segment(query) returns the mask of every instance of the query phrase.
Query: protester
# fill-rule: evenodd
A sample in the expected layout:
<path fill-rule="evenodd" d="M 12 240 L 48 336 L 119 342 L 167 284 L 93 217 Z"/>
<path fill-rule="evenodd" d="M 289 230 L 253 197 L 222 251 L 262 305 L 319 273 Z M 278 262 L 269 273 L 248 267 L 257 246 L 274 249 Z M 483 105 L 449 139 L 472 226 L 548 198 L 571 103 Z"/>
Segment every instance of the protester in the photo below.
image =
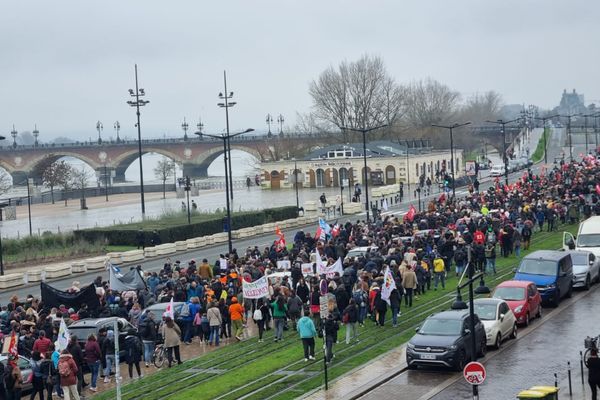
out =
<path fill-rule="evenodd" d="M 232 330 L 234 331 L 235 337 L 238 341 L 242 341 L 243 329 L 245 323 L 244 318 L 244 309 L 242 305 L 238 301 L 237 297 L 231 297 L 231 304 L 229 307 L 229 313 L 232 324 Z"/>
<path fill-rule="evenodd" d="M 108 330 L 106 339 L 103 343 L 101 350 L 105 357 L 105 362 L 106 366 L 104 372 L 104 383 L 110 383 L 110 375 L 112 371 L 114 365 L 116 370 L 117 366 L 116 367 L 115 351 L 115 345 L 114 330 Z"/>
<path fill-rule="evenodd" d="M 315 336 L 317 336 L 317 332 L 314 324 L 312 320 L 308 316 L 309 310 L 306 306 L 304 309 L 304 316 L 299 319 L 297 325 L 297 330 L 300 336 L 303 345 L 304 353 L 304 361 L 313 360 L 315 359 Z"/>
<path fill-rule="evenodd" d="M 283 340 L 283 332 L 284 324 L 287 312 L 287 305 L 283 295 L 279 295 L 271 304 L 274 322 L 275 322 L 275 336 L 274 340 L 277 341 Z"/>
<path fill-rule="evenodd" d="M 344 322 L 346 329 L 346 344 L 350 344 L 351 340 L 357 340 L 358 335 L 357 331 L 358 311 L 355 300 L 351 298 L 348 305 L 344 310 L 342 320 Z"/>
<path fill-rule="evenodd" d="M 101 364 L 100 360 L 102 355 L 100 347 L 94 334 L 90 334 L 85 345 L 85 354 L 84 358 L 87 365 L 91 372 L 91 385 L 90 390 L 96 393 L 97 389 L 96 384 Z"/>
<path fill-rule="evenodd" d="M 135 367 L 137 373 L 138 379 L 143 377 L 140 366 L 140 362 L 142 357 L 143 351 L 143 346 L 141 341 L 137 335 L 137 333 L 134 329 L 130 329 L 127 333 L 125 340 L 125 344 L 126 360 L 128 367 L 129 378 L 133 380 L 133 367 Z"/>
<path fill-rule="evenodd" d="M 60 384 L 63 391 L 65 400 L 79 400 L 80 398 L 78 387 L 78 382 L 79 368 L 73 357 L 69 352 L 70 351 L 66 349 L 61 352 L 58 364 L 58 369 L 60 377 Z"/>
<path fill-rule="evenodd" d="M 181 331 L 177 324 L 170 318 L 172 317 L 167 316 L 162 327 L 162 335 L 164 342 L 164 348 L 165 346 L 168 362 L 168 367 L 170 368 L 172 364 L 173 360 L 173 353 L 178 364 L 182 363 L 180 355 L 180 342 Z M 138 368 L 138 375 L 139 373 L 139 366 Z M 218 344 L 218 337 L 217 342 Z"/>

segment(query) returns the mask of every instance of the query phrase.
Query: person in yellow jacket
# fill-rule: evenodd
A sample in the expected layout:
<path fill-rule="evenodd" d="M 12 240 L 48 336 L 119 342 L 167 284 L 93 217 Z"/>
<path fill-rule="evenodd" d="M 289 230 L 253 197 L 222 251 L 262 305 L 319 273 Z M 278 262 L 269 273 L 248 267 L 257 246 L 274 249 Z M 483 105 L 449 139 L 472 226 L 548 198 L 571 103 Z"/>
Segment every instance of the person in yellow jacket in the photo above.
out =
<path fill-rule="evenodd" d="M 441 280 L 442 289 L 445 289 L 445 266 L 444 261 L 440 255 L 436 254 L 433 261 L 434 277 L 434 290 L 437 290 L 439 281 Z"/>

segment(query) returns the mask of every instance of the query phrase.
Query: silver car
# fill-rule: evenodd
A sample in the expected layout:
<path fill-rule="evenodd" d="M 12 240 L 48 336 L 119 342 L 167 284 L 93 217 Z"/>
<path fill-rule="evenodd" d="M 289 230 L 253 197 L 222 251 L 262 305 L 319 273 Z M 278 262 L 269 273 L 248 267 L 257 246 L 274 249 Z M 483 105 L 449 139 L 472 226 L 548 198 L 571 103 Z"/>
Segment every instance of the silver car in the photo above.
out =
<path fill-rule="evenodd" d="M 582 287 L 588 291 L 592 283 L 600 281 L 600 258 L 597 258 L 592 252 L 584 251 L 570 251 L 573 265 L 574 280 L 573 287 Z"/>
<path fill-rule="evenodd" d="M 17 362 L 18 367 L 21 371 L 22 377 L 22 392 L 29 392 L 32 388 L 32 375 L 33 373 L 30 360 L 27 358 L 20 355 Z M 4 365 L 6 367 L 8 363 L 8 359 L 9 355 L 7 354 L 0 354 L 0 360 Z"/>

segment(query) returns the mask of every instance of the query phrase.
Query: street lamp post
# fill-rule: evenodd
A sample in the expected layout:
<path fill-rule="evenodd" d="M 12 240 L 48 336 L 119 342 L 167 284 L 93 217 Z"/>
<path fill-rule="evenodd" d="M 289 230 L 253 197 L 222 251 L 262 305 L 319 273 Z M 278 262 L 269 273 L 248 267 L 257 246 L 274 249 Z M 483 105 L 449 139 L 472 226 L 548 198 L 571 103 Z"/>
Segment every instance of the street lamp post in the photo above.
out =
<path fill-rule="evenodd" d="M 186 120 L 185 116 L 183 122 L 181 126 L 184 132 L 184 141 L 187 141 L 188 139 L 187 133 L 189 126 L 189 125 L 186 121 Z"/>
<path fill-rule="evenodd" d="M 570 159 L 571 163 L 573 160 L 573 156 L 572 152 L 573 148 L 572 143 L 571 122 L 571 120 L 573 117 L 581 115 L 582 114 L 577 114 L 561 115 L 558 117 L 567 118 L 567 132 L 569 144 Z"/>
<path fill-rule="evenodd" d="M 267 136 L 270 138 L 272 137 L 271 126 L 273 119 L 271 115 L 269 114 L 267 114 L 266 118 L 266 122 L 268 126 L 268 132 Z"/>
<path fill-rule="evenodd" d="M 519 118 L 507 121 L 500 119 L 496 121 L 491 121 L 487 120 L 486 122 L 500 125 L 502 126 L 503 146 L 503 161 L 505 168 L 505 173 L 504 171 L 505 179 L 505 183 L 508 187 L 508 159 L 506 145 L 506 125 L 521 120 Z"/>
<path fill-rule="evenodd" d="M 18 134 L 18 133 L 15 128 L 14 124 L 13 123 L 13 128 L 11 132 L 10 133 L 13 138 L 13 148 L 15 148 L 17 147 L 16 138 Z"/>
<path fill-rule="evenodd" d="M 108 196 L 108 181 L 107 166 L 105 161 L 104 163 L 104 169 L 105 193 L 105 201 L 107 202 L 109 201 Z"/>
<path fill-rule="evenodd" d="M 37 128 L 37 124 L 35 124 L 34 129 L 32 133 L 32 136 L 33 134 L 35 140 L 34 142 L 34 146 L 37 147 L 38 147 L 39 143 L 38 140 L 39 134 L 39 130 Z"/>
<path fill-rule="evenodd" d="M 363 145 L 363 163 L 364 175 L 363 173 L 365 188 L 365 207 L 366 211 L 367 223 L 370 222 L 370 212 L 369 208 L 370 206 L 369 202 L 368 185 L 368 172 L 367 167 L 366 144 L 366 134 L 369 132 L 386 127 L 387 127 L 387 124 L 369 128 L 361 128 L 363 129 L 355 128 L 351 128 L 341 127 L 342 130 L 346 129 L 347 130 L 358 132 L 362 133 Z"/>
<path fill-rule="evenodd" d="M 279 134 L 280 137 L 283 137 L 283 128 L 284 118 L 282 114 L 279 114 L 278 118 L 277 116 L 277 121 L 280 127 Z"/>
<path fill-rule="evenodd" d="M 469 248 L 469 259 L 467 267 L 468 281 L 457 286 L 457 295 L 456 299 L 451 306 L 452 309 L 459 310 L 469 309 L 470 319 L 470 335 L 471 359 L 475 362 L 477 354 L 475 322 L 474 301 L 474 294 L 489 294 L 490 290 L 485 284 L 483 280 L 483 272 L 474 273 L 475 266 L 471 261 Z M 466 305 L 461 296 L 460 290 L 467 286 L 469 289 L 469 306 Z M 472 389 L 473 399 L 479 399 L 478 389 L 478 385 L 472 385 Z M 473 287 L 473 283 L 479 279 L 481 284 L 474 290 Z"/>
<path fill-rule="evenodd" d="M 191 184 L 189 176 L 185 176 L 185 183 L 184 190 L 186 191 L 187 203 L 187 214 L 188 224 L 191 224 L 191 217 L 190 202 L 190 198 Z"/>
<path fill-rule="evenodd" d="M 103 126 L 102 122 L 98 121 L 97 120 L 96 127 L 96 128 L 98 132 L 98 144 L 102 144 L 101 133 L 102 129 L 103 131 Z"/>
<path fill-rule="evenodd" d="M 114 129 L 116 132 L 116 142 L 119 143 L 120 143 L 119 130 L 120 132 L 120 125 L 119 121 L 115 121 L 114 125 Z"/>
<path fill-rule="evenodd" d="M 197 125 L 196 126 L 198 130 L 198 131 L 194 133 L 199 136 L 199 140 L 202 140 L 202 133 L 204 126 L 204 125 L 201 120 L 201 118 L 199 118 L 199 121 Z"/>
<path fill-rule="evenodd" d="M 471 124 L 471 121 L 460 124 L 456 123 L 452 125 L 446 126 L 442 125 L 432 124 L 432 127 L 436 127 L 446 129 L 448 129 L 450 134 L 450 138 L 451 160 L 451 170 L 452 182 L 453 202 L 455 199 L 455 160 L 454 156 L 453 137 L 453 129 L 455 129 Z"/>
<path fill-rule="evenodd" d="M 1 231 L 0 233 L 0 275 L 4 276 L 3 254 L 2 241 L 1 235 Z M 4 136 L 0 136 L 0 141 L 2 140 L 6 140 Z M 14 128 L 13 129 L 14 131 Z"/>
<path fill-rule="evenodd" d="M 254 131 L 254 129 L 250 128 L 244 131 L 229 135 L 216 135 L 208 134 L 204 133 L 204 135 L 223 141 L 224 161 L 225 174 L 226 186 L 226 201 L 227 216 L 226 218 L 227 222 L 228 244 L 228 248 L 230 254 L 233 249 L 232 245 L 231 222 L 231 211 L 229 195 L 229 186 L 228 179 L 229 181 L 228 164 L 227 160 L 228 158 L 228 153 L 227 144 L 230 138 L 238 136 L 245 133 Z M 199 134 L 199 131 L 194 134 Z"/>
<path fill-rule="evenodd" d="M 139 98 L 145 96 L 145 92 L 143 88 L 139 88 L 138 83 L 137 64 L 135 64 L 135 83 L 136 87 L 135 92 L 133 89 L 129 89 L 130 96 L 135 98 L 135 101 L 126 101 L 129 105 L 136 108 L 137 123 L 136 125 L 138 132 L 138 152 L 140 175 L 140 184 L 141 206 L 142 214 L 145 215 L 144 185 L 143 180 L 142 146 L 141 137 L 140 112 L 140 107 L 147 105 L 150 101 Z"/>
<path fill-rule="evenodd" d="M 298 175 L 297 162 L 295 158 L 293 158 L 294 162 L 294 183 L 295 189 L 296 201 L 297 215 L 299 215 L 299 203 L 298 184 Z"/>
<path fill-rule="evenodd" d="M 230 184 L 229 193 L 231 200 L 233 200 L 233 181 L 232 177 L 231 154 L 231 148 L 230 139 L 234 135 L 230 135 L 229 124 L 228 109 L 236 105 L 238 103 L 229 101 L 233 96 L 233 92 L 227 92 L 227 85 L 226 72 L 225 70 L 223 75 L 224 79 L 224 94 L 219 92 L 219 98 L 224 100 L 224 103 L 218 103 L 217 105 L 222 108 L 225 108 L 226 118 L 226 127 L 227 147 L 228 157 L 229 159 L 228 164 L 230 180 Z"/>
<path fill-rule="evenodd" d="M 27 189 L 28 209 L 28 213 L 29 231 L 31 237 L 32 235 L 32 228 L 31 209 L 31 197 L 30 186 L 33 182 L 32 183 L 33 179 L 28 177 L 26 183 L 27 181 Z"/>
<path fill-rule="evenodd" d="M 547 146 L 548 146 L 546 130 L 546 121 L 560 116 L 557 114 L 555 115 L 544 117 L 534 117 L 534 119 L 543 121 L 542 122 L 543 131 L 544 149 L 544 163 L 547 164 Z"/>

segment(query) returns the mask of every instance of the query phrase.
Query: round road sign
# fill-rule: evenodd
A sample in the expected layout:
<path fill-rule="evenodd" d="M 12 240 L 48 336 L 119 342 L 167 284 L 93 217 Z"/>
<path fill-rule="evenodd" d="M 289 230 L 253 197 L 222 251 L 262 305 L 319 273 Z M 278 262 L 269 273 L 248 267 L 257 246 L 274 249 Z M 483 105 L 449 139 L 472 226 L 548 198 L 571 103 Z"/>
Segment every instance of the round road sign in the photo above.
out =
<path fill-rule="evenodd" d="M 464 377 L 467 382 L 472 385 L 479 385 L 483 383 L 486 377 L 486 372 L 485 368 L 481 363 L 477 362 L 470 362 L 464 367 L 463 374 Z"/>

